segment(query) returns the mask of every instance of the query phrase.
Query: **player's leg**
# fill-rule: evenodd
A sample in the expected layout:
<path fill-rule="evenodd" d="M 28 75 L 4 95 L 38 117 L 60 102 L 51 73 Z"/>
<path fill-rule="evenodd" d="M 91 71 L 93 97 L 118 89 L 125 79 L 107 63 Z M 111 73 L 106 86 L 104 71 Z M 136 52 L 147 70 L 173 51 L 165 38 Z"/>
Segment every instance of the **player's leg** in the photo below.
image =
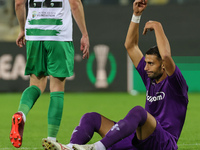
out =
<path fill-rule="evenodd" d="M 135 132 L 138 127 L 144 125 L 147 119 L 147 113 L 145 109 L 140 106 L 135 106 L 137 107 L 132 108 L 129 112 L 125 117 L 125 118 L 116 123 L 108 133 L 101 141 L 105 147 L 106 148 L 108 148 L 119 141 Z"/>
<path fill-rule="evenodd" d="M 98 132 L 103 139 L 108 132 L 113 126 L 115 123 L 115 122 L 101 115 L 101 124 L 100 128 Z"/>
<path fill-rule="evenodd" d="M 54 148 L 58 148 L 63 147 L 67 149 L 72 149 L 72 145 L 75 144 L 85 144 L 90 141 L 95 131 L 96 132 L 100 134 L 100 136 L 104 137 L 114 124 L 114 121 L 110 120 L 103 116 L 95 112 L 90 112 L 92 113 L 88 113 L 84 114 L 80 120 L 79 124 L 74 130 L 71 137 L 70 142 L 69 144 L 65 145 L 52 141 L 48 139 L 43 139 L 43 147 L 47 148 L 54 146 Z"/>
<path fill-rule="evenodd" d="M 47 71 L 50 76 L 50 103 L 48 113 L 48 137 L 53 140 L 56 140 L 56 136 L 58 132 L 60 126 L 60 122 L 62 117 L 63 106 L 64 96 L 65 78 L 73 75 L 74 63 L 74 49 L 73 44 L 72 42 L 52 41 L 45 41 L 44 43 L 47 53 Z"/>
<path fill-rule="evenodd" d="M 70 144 L 67 145 L 70 147 L 72 147 L 72 145 L 77 144 L 81 145 L 85 144 L 90 141 L 95 131 L 96 132 L 103 138 L 108 132 L 111 129 L 115 122 L 97 113 L 91 112 L 93 113 L 88 113 L 84 115 L 83 116 L 80 121 L 79 126 L 76 127 L 71 137 Z M 100 147 L 103 146 L 101 142 L 97 142 L 96 145 L 96 147 Z"/>
<path fill-rule="evenodd" d="M 26 117 L 28 113 L 35 103 L 39 97 L 41 93 L 45 90 L 47 81 L 47 77 L 43 76 L 37 77 L 33 74 L 31 75 L 30 76 L 30 84 L 28 88 L 26 88 L 22 94 L 22 95 L 19 106 L 18 111 L 22 112 L 25 116 Z"/>
<path fill-rule="evenodd" d="M 137 106 L 132 109 L 131 109 L 124 119 L 121 120 L 115 124 L 102 140 L 100 140 L 100 143 L 104 144 L 102 145 L 98 144 L 99 142 L 92 145 L 97 150 L 102 149 L 107 149 L 116 143 L 125 138 L 129 136 L 134 133 L 139 126 L 143 126 L 147 120 L 147 113 L 145 109 L 140 106 Z M 90 149 L 86 146 L 84 147 L 74 146 L 74 148 L 78 150 L 83 148 L 83 150 L 86 149 L 84 150 Z M 99 147 L 101 148 L 98 148 Z"/>
<path fill-rule="evenodd" d="M 31 109 L 39 97 L 41 93 L 42 92 L 43 92 L 46 86 L 46 77 L 42 76 L 43 77 L 36 77 L 35 75 L 31 75 L 30 78 L 30 86 L 24 90 L 24 91 L 22 94 L 18 110 L 18 112 L 13 115 L 12 120 L 12 128 L 10 134 L 10 139 L 12 144 L 16 147 L 20 147 L 22 143 L 22 139 L 23 135 L 24 126 L 26 119 L 26 117 L 28 113 Z"/>
<path fill-rule="evenodd" d="M 70 143 L 75 144 L 85 144 L 90 141 L 95 131 L 96 132 L 100 134 L 100 136 L 104 137 L 114 124 L 114 122 L 99 114 L 94 112 L 90 112 L 92 113 L 87 113 L 83 115 L 78 126 L 75 128 L 71 137 Z"/>
<path fill-rule="evenodd" d="M 27 44 L 27 61 L 25 71 L 25 75 L 30 75 L 30 84 L 28 88 L 23 91 L 18 111 L 19 111 L 23 112 L 26 117 L 29 111 L 33 106 L 36 101 L 40 95 L 45 90 L 47 81 L 45 63 L 45 57 L 46 55 L 43 47 L 43 43 L 39 41 L 27 41 L 26 46 Z"/>
<path fill-rule="evenodd" d="M 61 120 L 62 116 L 64 100 L 64 92 L 65 78 L 57 78 L 50 76 L 50 101 L 48 113 L 48 138 L 52 140 L 56 141 L 56 137 L 59 130 Z"/>
<path fill-rule="evenodd" d="M 138 127 L 136 131 L 137 138 L 140 140 L 144 140 L 150 136 L 154 131 L 156 128 L 157 123 L 155 118 L 150 114 L 147 112 L 147 117 L 146 121 L 143 125 Z"/>
<path fill-rule="evenodd" d="M 17 147 L 17 148 L 21 146 L 24 126 L 25 120 L 26 122 L 26 117 L 28 113 L 35 103 L 40 95 L 44 90 L 46 86 L 47 78 L 43 75 L 38 75 L 45 70 L 44 68 L 40 67 L 42 62 L 38 61 L 44 59 L 39 59 L 43 57 L 43 53 L 42 49 L 39 49 L 42 47 L 40 42 L 36 42 L 30 41 L 28 42 L 27 43 L 27 62 L 25 72 L 26 75 L 30 75 L 30 86 L 23 91 L 18 110 L 18 112 L 13 115 L 12 120 L 12 126 L 10 134 L 10 139 L 13 146 Z M 37 77 L 33 74 L 36 74 L 40 77 Z"/>
<path fill-rule="evenodd" d="M 174 150 L 178 149 L 177 145 L 176 141 L 177 142 L 173 135 L 170 134 L 170 133 L 163 129 L 163 128 L 159 122 L 155 120 L 155 118 L 151 115 L 148 112 L 147 120 L 144 125 L 138 128 L 137 131 L 137 136 L 136 136 L 132 139 L 132 143 L 137 149 L 152 150 L 158 150 L 162 149 L 167 150 Z"/>

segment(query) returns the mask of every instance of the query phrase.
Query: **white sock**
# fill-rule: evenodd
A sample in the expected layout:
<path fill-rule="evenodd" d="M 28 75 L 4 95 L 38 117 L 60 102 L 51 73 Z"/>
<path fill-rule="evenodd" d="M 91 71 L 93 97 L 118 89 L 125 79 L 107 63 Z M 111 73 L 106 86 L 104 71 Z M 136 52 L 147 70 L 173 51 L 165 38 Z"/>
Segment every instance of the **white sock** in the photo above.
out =
<path fill-rule="evenodd" d="M 47 137 L 47 139 L 51 140 L 56 142 L 56 138 L 54 137 Z"/>
<path fill-rule="evenodd" d="M 106 150 L 106 149 L 102 142 L 101 141 L 97 141 L 99 142 L 94 143 L 95 147 L 96 150 Z"/>
<path fill-rule="evenodd" d="M 26 117 L 25 114 L 21 111 L 18 112 L 22 113 L 22 117 L 25 124 L 26 121 Z"/>
<path fill-rule="evenodd" d="M 67 146 L 71 148 L 73 148 L 71 147 L 75 144 L 70 143 L 65 146 Z"/>

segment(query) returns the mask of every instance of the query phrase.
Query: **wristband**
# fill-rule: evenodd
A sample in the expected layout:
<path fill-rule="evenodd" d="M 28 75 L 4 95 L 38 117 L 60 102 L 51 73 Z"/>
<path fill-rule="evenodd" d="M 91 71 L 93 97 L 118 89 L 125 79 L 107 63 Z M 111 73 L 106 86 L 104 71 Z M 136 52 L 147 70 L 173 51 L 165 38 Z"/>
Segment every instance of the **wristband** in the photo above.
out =
<path fill-rule="evenodd" d="M 131 21 L 135 23 L 140 23 L 141 15 L 139 16 L 135 16 L 133 13 Z"/>

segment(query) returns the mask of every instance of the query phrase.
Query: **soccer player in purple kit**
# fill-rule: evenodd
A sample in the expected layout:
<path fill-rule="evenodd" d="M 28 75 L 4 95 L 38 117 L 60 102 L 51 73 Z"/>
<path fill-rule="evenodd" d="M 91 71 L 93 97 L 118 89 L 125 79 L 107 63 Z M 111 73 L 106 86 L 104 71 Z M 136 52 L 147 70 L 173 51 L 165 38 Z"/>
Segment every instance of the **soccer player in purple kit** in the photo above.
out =
<path fill-rule="evenodd" d="M 140 106 L 137 106 L 131 109 L 124 119 L 117 122 L 112 121 L 97 113 L 86 113 L 81 119 L 79 126 L 76 127 L 71 137 L 70 144 L 65 145 L 48 140 L 44 140 L 42 144 L 47 144 L 50 148 L 55 147 L 59 150 L 63 149 L 70 150 L 116 150 L 133 150 L 137 149 L 142 150 L 174 150 L 178 149 L 177 142 L 180 136 L 185 119 L 188 102 L 188 87 L 184 78 L 179 69 L 175 64 L 171 56 L 171 48 L 162 26 L 158 21 L 148 21 L 145 25 L 143 33 L 144 35 L 149 31 L 154 31 L 157 45 L 149 49 L 146 53 L 144 57 L 138 45 L 139 35 L 139 24 L 142 13 L 147 6 L 147 0 L 136 0 L 133 4 L 133 10 L 134 10 L 131 22 L 128 31 L 125 44 L 128 53 L 133 63 L 140 75 L 143 81 L 147 91 L 146 94 L 146 100 L 145 109 Z M 99 141 L 93 144 L 84 145 L 91 139 L 94 132 L 99 133 L 103 138 Z"/>

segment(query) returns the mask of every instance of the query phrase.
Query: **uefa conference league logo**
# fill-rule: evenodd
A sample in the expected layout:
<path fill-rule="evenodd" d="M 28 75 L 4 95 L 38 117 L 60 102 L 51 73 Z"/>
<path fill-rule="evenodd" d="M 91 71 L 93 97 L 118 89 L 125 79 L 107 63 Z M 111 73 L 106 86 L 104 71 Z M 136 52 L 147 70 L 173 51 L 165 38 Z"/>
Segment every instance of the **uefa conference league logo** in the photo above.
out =
<path fill-rule="evenodd" d="M 109 51 L 109 47 L 105 45 L 96 45 L 94 48 L 94 53 L 90 54 L 90 56 L 87 63 L 87 74 L 89 78 L 90 81 L 94 84 L 96 88 L 107 88 L 109 84 L 111 84 L 113 81 L 116 75 L 117 68 L 115 59 L 113 55 Z M 96 64 L 97 62 L 96 71 L 96 76 L 94 75 L 93 70 L 93 64 L 96 57 Z M 107 75 L 106 68 L 107 62 L 110 62 L 110 71 L 109 75 Z"/>

